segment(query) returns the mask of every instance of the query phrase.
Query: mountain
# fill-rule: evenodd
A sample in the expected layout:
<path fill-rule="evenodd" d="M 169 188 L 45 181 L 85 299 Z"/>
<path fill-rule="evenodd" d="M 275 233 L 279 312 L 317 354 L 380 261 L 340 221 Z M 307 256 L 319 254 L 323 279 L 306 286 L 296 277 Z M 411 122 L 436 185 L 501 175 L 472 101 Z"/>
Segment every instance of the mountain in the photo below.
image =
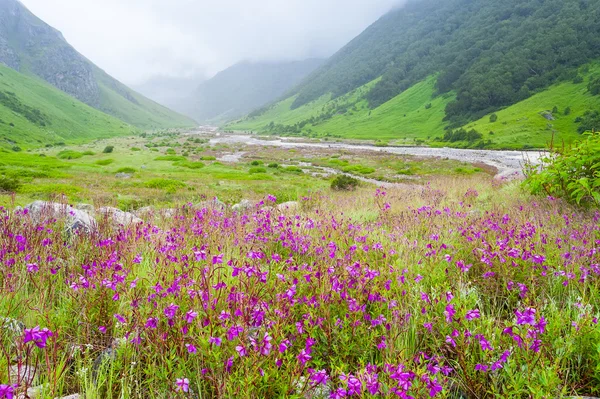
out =
<path fill-rule="evenodd" d="M 143 95 L 165 106 L 178 112 L 185 113 L 190 107 L 186 105 L 198 87 L 202 83 L 206 80 L 205 76 L 199 74 L 189 77 L 155 76 L 139 84 L 131 85 L 132 88 Z"/>
<path fill-rule="evenodd" d="M 136 128 L 89 106 L 66 94 L 38 77 L 33 77 L 22 74 L 0 64 L 0 147 L 12 148 L 17 147 L 22 148 L 39 147 L 47 144 L 68 143 L 108 137 L 130 135 L 137 132 Z"/>
<path fill-rule="evenodd" d="M 61 33 L 39 19 L 17 0 L 0 0 L 0 63 L 24 74 L 38 76 L 57 88 L 94 108 L 118 118 L 123 121 L 141 128 L 159 128 L 183 126 L 194 126 L 194 122 L 140 95 L 107 74 L 69 45 Z"/>
<path fill-rule="evenodd" d="M 600 53 L 600 0 L 509 0 L 501 2 L 490 0 L 416 0 L 385 15 L 353 40 L 290 92 L 288 98 L 254 112 L 249 116 L 228 126 L 233 129 L 258 130 L 274 133 L 390 139 L 408 143 L 425 141 L 431 144 L 497 148 L 521 148 L 525 146 L 544 146 L 553 136 L 569 140 L 577 136 L 577 119 L 596 106 L 596 98 L 587 89 Z M 573 123 L 560 125 L 549 112 L 562 105 L 557 103 L 539 103 L 532 112 L 532 104 L 508 126 L 508 120 L 488 122 L 501 125 L 482 126 L 481 120 L 495 120 L 497 112 L 516 105 L 567 82 L 574 82 L 566 98 L 586 100 L 563 106 L 572 108 L 568 118 Z M 467 136 L 462 133 L 452 136 L 454 130 L 469 129 L 475 121 L 479 129 L 491 129 Z M 532 129 L 529 123 L 521 123 L 520 118 L 535 118 L 538 128 Z M 561 99 L 549 95 L 541 97 L 556 101 Z"/>
<path fill-rule="evenodd" d="M 322 59 L 309 59 L 304 61 L 284 62 L 245 62 L 239 63 L 219 73 L 199 86 L 188 103 L 185 113 L 200 122 L 219 123 L 238 118 L 253 110 L 278 99 L 323 63 Z"/>

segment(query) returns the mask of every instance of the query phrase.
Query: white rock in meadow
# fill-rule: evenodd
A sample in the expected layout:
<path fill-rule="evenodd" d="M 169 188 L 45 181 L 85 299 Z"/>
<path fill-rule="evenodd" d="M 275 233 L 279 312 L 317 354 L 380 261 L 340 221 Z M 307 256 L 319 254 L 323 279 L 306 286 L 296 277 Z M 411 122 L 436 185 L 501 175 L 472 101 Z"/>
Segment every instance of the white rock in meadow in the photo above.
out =
<path fill-rule="evenodd" d="M 301 208 L 299 202 L 295 201 L 292 201 L 288 202 L 282 203 L 277 206 L 278 211 L 288 211 L 292 212 L 297 211 Z"/>
<path fill-rule="evenodd" d="M 244 199 L 239 203 L 232 206 L 232 210 L 239 212 L 243 212 L 252 209 L 254 205 L 251 201 Z"/>
<path fill-rule="evenodd" d="M 123 211 L 119 209 L 111 207 L 103 207 L 98 209 L 98 213 L 103 216 L 111 219 L 114 223 L 125 226 L 132 224 L 138 224 L 143 223 L 143 220 L 131 213 Z"/>
<path fill-rule="evenodd" d="M 67 231 L 72 232 L 79 232 L 90 233 L 96 229 L 96 222 L 90 214 L 82 210 L 63 204 L 44 201 L 36 201 L 24 207 L 28 212 L 29 217 L 36 223 L 40 223 L 49 218 L 57 218 L 65 217 L 68 221 Z"/>

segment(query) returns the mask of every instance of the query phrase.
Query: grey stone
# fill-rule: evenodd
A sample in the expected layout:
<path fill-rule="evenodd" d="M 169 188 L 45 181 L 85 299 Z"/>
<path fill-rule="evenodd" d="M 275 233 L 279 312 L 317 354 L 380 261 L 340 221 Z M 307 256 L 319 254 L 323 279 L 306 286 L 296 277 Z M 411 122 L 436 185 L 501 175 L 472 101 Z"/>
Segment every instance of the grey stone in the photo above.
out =
<path fill-rule="evenodd" d="M 288 211 L 292 212 L 297 211 L 300 209 L 300 205 L 298 202 L 294 201 L 289 201 L 291 202 L 286 202 L 278 205 L 277 208 L 280 211 Z"/>
<path fill-rule="evenodd" d="M 95 211 L 95 207 L 92 205 L 90 204 L 80 203 L 75 206 L 75 207 L 78 211 L 79 210 L 86 212 L 91 215 L 94 215 Z"/>
<path fill-rule="evenodd" d="M 8 340 L 8 344 L 10 345 L 10 349 L 16 349 L 17 341 L 24 333 L 25 325 L 21 322 L 15 319 L 6 317 L 0 317 L 0 343 L 3 337 Z"/>
<path fill-rule="evenodd" d="M 74 233 L 83 232 L 88 234 L 96 230 L 96 222 L 87 212 L 62 204 L 43 201 L 35 201 L 24 208 L 28 210 L 29 217 L 36 223 L 40 223 L 47 218 L 66 218 L 68 222 L 66 229 L 68 233 Z"/>
<path fill-rule="evenodd" d="M 128 173 L 117 173 L 115 176 L 115 178 L 120 179 L 129 179 L 133 177 L 133 175 Z"/>
<path fill-rule="evenodd" d="M 38 381 L 39 376 L 36 368 L 31 366 L 25 365 L 14 365 L 10 367 L 10 380 L 14 383 L 18 383 L 22 385 L 26 385 L 30 386 L 35 385 Z"/>
<path fill-rule="evenodd" d="M 252 202 L 248 200 L 244 199 L 239 203 L 232 206 L 232 210 L 239 212 L 244 212 L 249 210 L 253 208 L 254 206 Z"/>
<path fill-rule="evenodd" d="M 226 206 L 226 204 L 221 201 L 217 198 L 208 201 L 204 201 L 197 204 L 196 204 L 195 208 L 200 209 L 206 208 L 209 209 L 225 210 Z"/>
<path fill-rule="evenodd" d="M 122 211 L 119 209 L 111 207 L 103 207 L 98 209 L 98 213 L 104 217 L 106 217 L 113 221 L 115 224 L 126 226 L 132 224 L 138 224 L 143 223 L 143 220 L 131 213 Z"/>

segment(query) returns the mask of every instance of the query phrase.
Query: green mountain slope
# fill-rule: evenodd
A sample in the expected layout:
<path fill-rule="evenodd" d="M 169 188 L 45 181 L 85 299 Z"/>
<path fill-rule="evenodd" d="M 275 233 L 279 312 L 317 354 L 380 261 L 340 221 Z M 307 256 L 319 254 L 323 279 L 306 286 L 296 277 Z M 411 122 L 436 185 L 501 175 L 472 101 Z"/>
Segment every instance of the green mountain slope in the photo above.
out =
<path fill-rule="evenodd" d="M 99 138 L 134 134 L 137 129 L 113 117 L 88 106 L 52 86 L 46 82 L 36 77 L 28 77 L 0 64 L 0 146 L 7 147 L 19 146 L 23 148 L 41 146 L 47 144 L 55 144 L 61 142 L 77 142 Z"/>
<path fill-rule="evenodd" d="M 575 83 L 571 81 L 558 83 L 531 97 L 494 113 L 498 120 L 490 122 L 491 113 L 462 127 L 468 130 L 475 129 L 484 136 L 475 142 L 444 142 L 443 137 L 450 122 L 444 120 L 446 106 L 455 99 L 455 92 L 437 95 L 435 90 L 436 76 L 432 76 L 417 84 L 375 109 L 370 109 L 363 95 L 378 83 L 379 79 L 334 100 L 330 94 L 295 109 L 291 107 L 297 96 L 292 97 L 227 126 L 231 130 L 258 131 L 276 134 L 300 135 L 315 137 L 333 137 L 359 139 L 386 140 L 399 144 L 416 144 L 422 142 L 438 146 L 478 147 L 483 143 L 486 148 L 543 148 L 554 138 L 555 142 L 571 142 L 579 136 L 577 119 L 587 111 L 600 109 L 600 96 L 591 94 L 587 86 L 593 78 L 600 75 L 600 64 L 582 67 L 579 73 L 581 82 Z M 558 112 L 549 117 L 555 106 Z"/>
<path fill-rule="evenodd" d="M 501 2 L 490 0 L 420 0 L 387 14 L 348 44 L 292 91 L 289 98 L 279 103 L 251 113 L 249 117 L 228 127 L 233 129 L 266 131 L 285 134 L 326 135 L 377 139 L 386 138 L 404 141 L 425 140 L 433 143 L 445 137 L 446 129 L 465 127 L 493 113 L 531 98 L 540 101 L 544 98 L 535 95 L 555 90 L 554 86 L 577 78 L 578 68 L 600 58 L 600 0 L 509 0 Z M 501 128 L 488 138 L 489 130 L 474 135 L 468 143 L 458 142 L 441 144 L 472 147 L 539 146 L 548 141 L 537 124 L 513 124 L 516 120 L 499 122 Z M 558 120 L 549 130 L 564 130 L 565 138 L 574 138 L 577 127 L 574 123 L 562 124 Z M 530 109 L 526 113 L 543 111 L 546 104 L 523 103 Z M 578 82 L 579 93 L 584 93 L 588 83 Z M 489 127 L 479 123 L 475 127 L 482 129 Z M 527 131 L 517 132 L 521 125 Z M 358 93 L 358 98 L 347 100 Z M 533 141 L 523 143 L 524 138 Z"/>
<path fill-rule="evenodd" d="M 187 109 L 180 110 L 199 121 L 210 123 L 218 123 L 238 118 L 281 97 L 324 62 L 320 59 L 309 59 L 304 61 L 282 62 L 245 62 L 239 63 L 217 74 L 211 79 L 200 84 L 198 88 L 187 103 Z"/>
<path fill-rule="evenodd" d="M 37 76 L 70 95 L 97 109 L 117 117 L 126 122 L 144 129 L 186 126 L 194 126 L 195 122 L 138 94 L 108 75 L 68 44 L 60 32 L 51 27 L 32 14 L 18 0 L 0 0 L 0 62 L 22 73 Z"/>

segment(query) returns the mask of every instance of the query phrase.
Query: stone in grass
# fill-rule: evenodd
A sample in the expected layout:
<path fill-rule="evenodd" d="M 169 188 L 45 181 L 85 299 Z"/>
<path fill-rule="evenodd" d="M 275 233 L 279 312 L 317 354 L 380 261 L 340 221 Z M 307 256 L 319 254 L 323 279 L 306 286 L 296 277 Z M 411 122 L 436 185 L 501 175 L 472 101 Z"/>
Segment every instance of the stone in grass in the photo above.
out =
<path fill-rule="evenodd" d="M 8 339 L 10 345 L 13 347 L 16 345 L 16 341 L 19 337 L 23 335 L 25 329 L 25 325 L 21 322 L 15 319 L 6 317 L 0 317 L 0 338 L 4 336 L 4 337 Z"/>
<path fill-rule="evenodd" d="M 94 215 L 95 213 L 95 207 L 92 205 L 90 204 L 80 203 L 75 206 L 75 208 L 78 210 L 86 212 L 91 215 Z"/>
<path fill-rule="evenodd" d="M 249 210 L 253 208 L 254 204 L 250 201 L 245 199 L 239 203 L 232 206 L 232 210 L 238 212 L 244 212 Z"/>
<path fill-rule="evenodd" d="M 217 198 L 216 197 L 213 199 L 208 201 L 204 201 L 197 204 L 196 204 L 195 208 L 198 209 L 204 209 L 204 208 L 208 209 L 225 210 L 226 206 L 226 204 L 221 201 Z"/>
<path fill-rule="evenodd" d="M 134 176 L 132 174 L 126 173 L 117 173 L 115 176 L 115 178 L 120 179 L 130 179 Z"/>
<path fill-rule="evenodd" d="M 297 211 L 300 209 L 300 205 L 298 202 L 294 201 L 289 201 L 291 202 L 286 202 L 278 205 L 277 208 L 280 211 L 285 211 L 292 212 Z"/>
<path fill-rule="evenodd" d="M 14 383 L 18 383 L 19 385 L 23 385 L 32 386 L 37 384 L 39 376 L 36 368 L 32 366 L 26 365 L 14 365 L 10 367 L 10 380 Z"/>
<path fill-rule="evenodd" d="M 127 226 L 131 224 L 138 224 L 143 223 L 143 220 L 131 213 L 122 211 L 120 209 L 109 207 L 103 207 L 98 209 L 98 213 L 103 216 L 108 218 L 116 224 L 120 225 Z"/>
<path fill-rule="evenodd" d="M 64 204 L 41 201 L 36 201 L 24 207 L 28 212 L 29 217 L 36 223 L 39 224 L 43 221 L 49 218 L 66 218 L 68 222 L 66 228 L 67 232 L 72 233 L 78 233 L 80 232 L 88 234 L 96 230 L 96 221 L 87 212 L 74 208 Z"/>
<path fill-rule="evenodd" d="M 297 395 L 301 395 L 302 393 L 304 399 L 325 399 L 329 398 L 332 392 L 332 388 L 329 382 L 325 385 L 320 384 L 315 386 L 315 385 L 307 385 L 306 377 L 302 376 L 294 383 L 295 390 Z"/>

